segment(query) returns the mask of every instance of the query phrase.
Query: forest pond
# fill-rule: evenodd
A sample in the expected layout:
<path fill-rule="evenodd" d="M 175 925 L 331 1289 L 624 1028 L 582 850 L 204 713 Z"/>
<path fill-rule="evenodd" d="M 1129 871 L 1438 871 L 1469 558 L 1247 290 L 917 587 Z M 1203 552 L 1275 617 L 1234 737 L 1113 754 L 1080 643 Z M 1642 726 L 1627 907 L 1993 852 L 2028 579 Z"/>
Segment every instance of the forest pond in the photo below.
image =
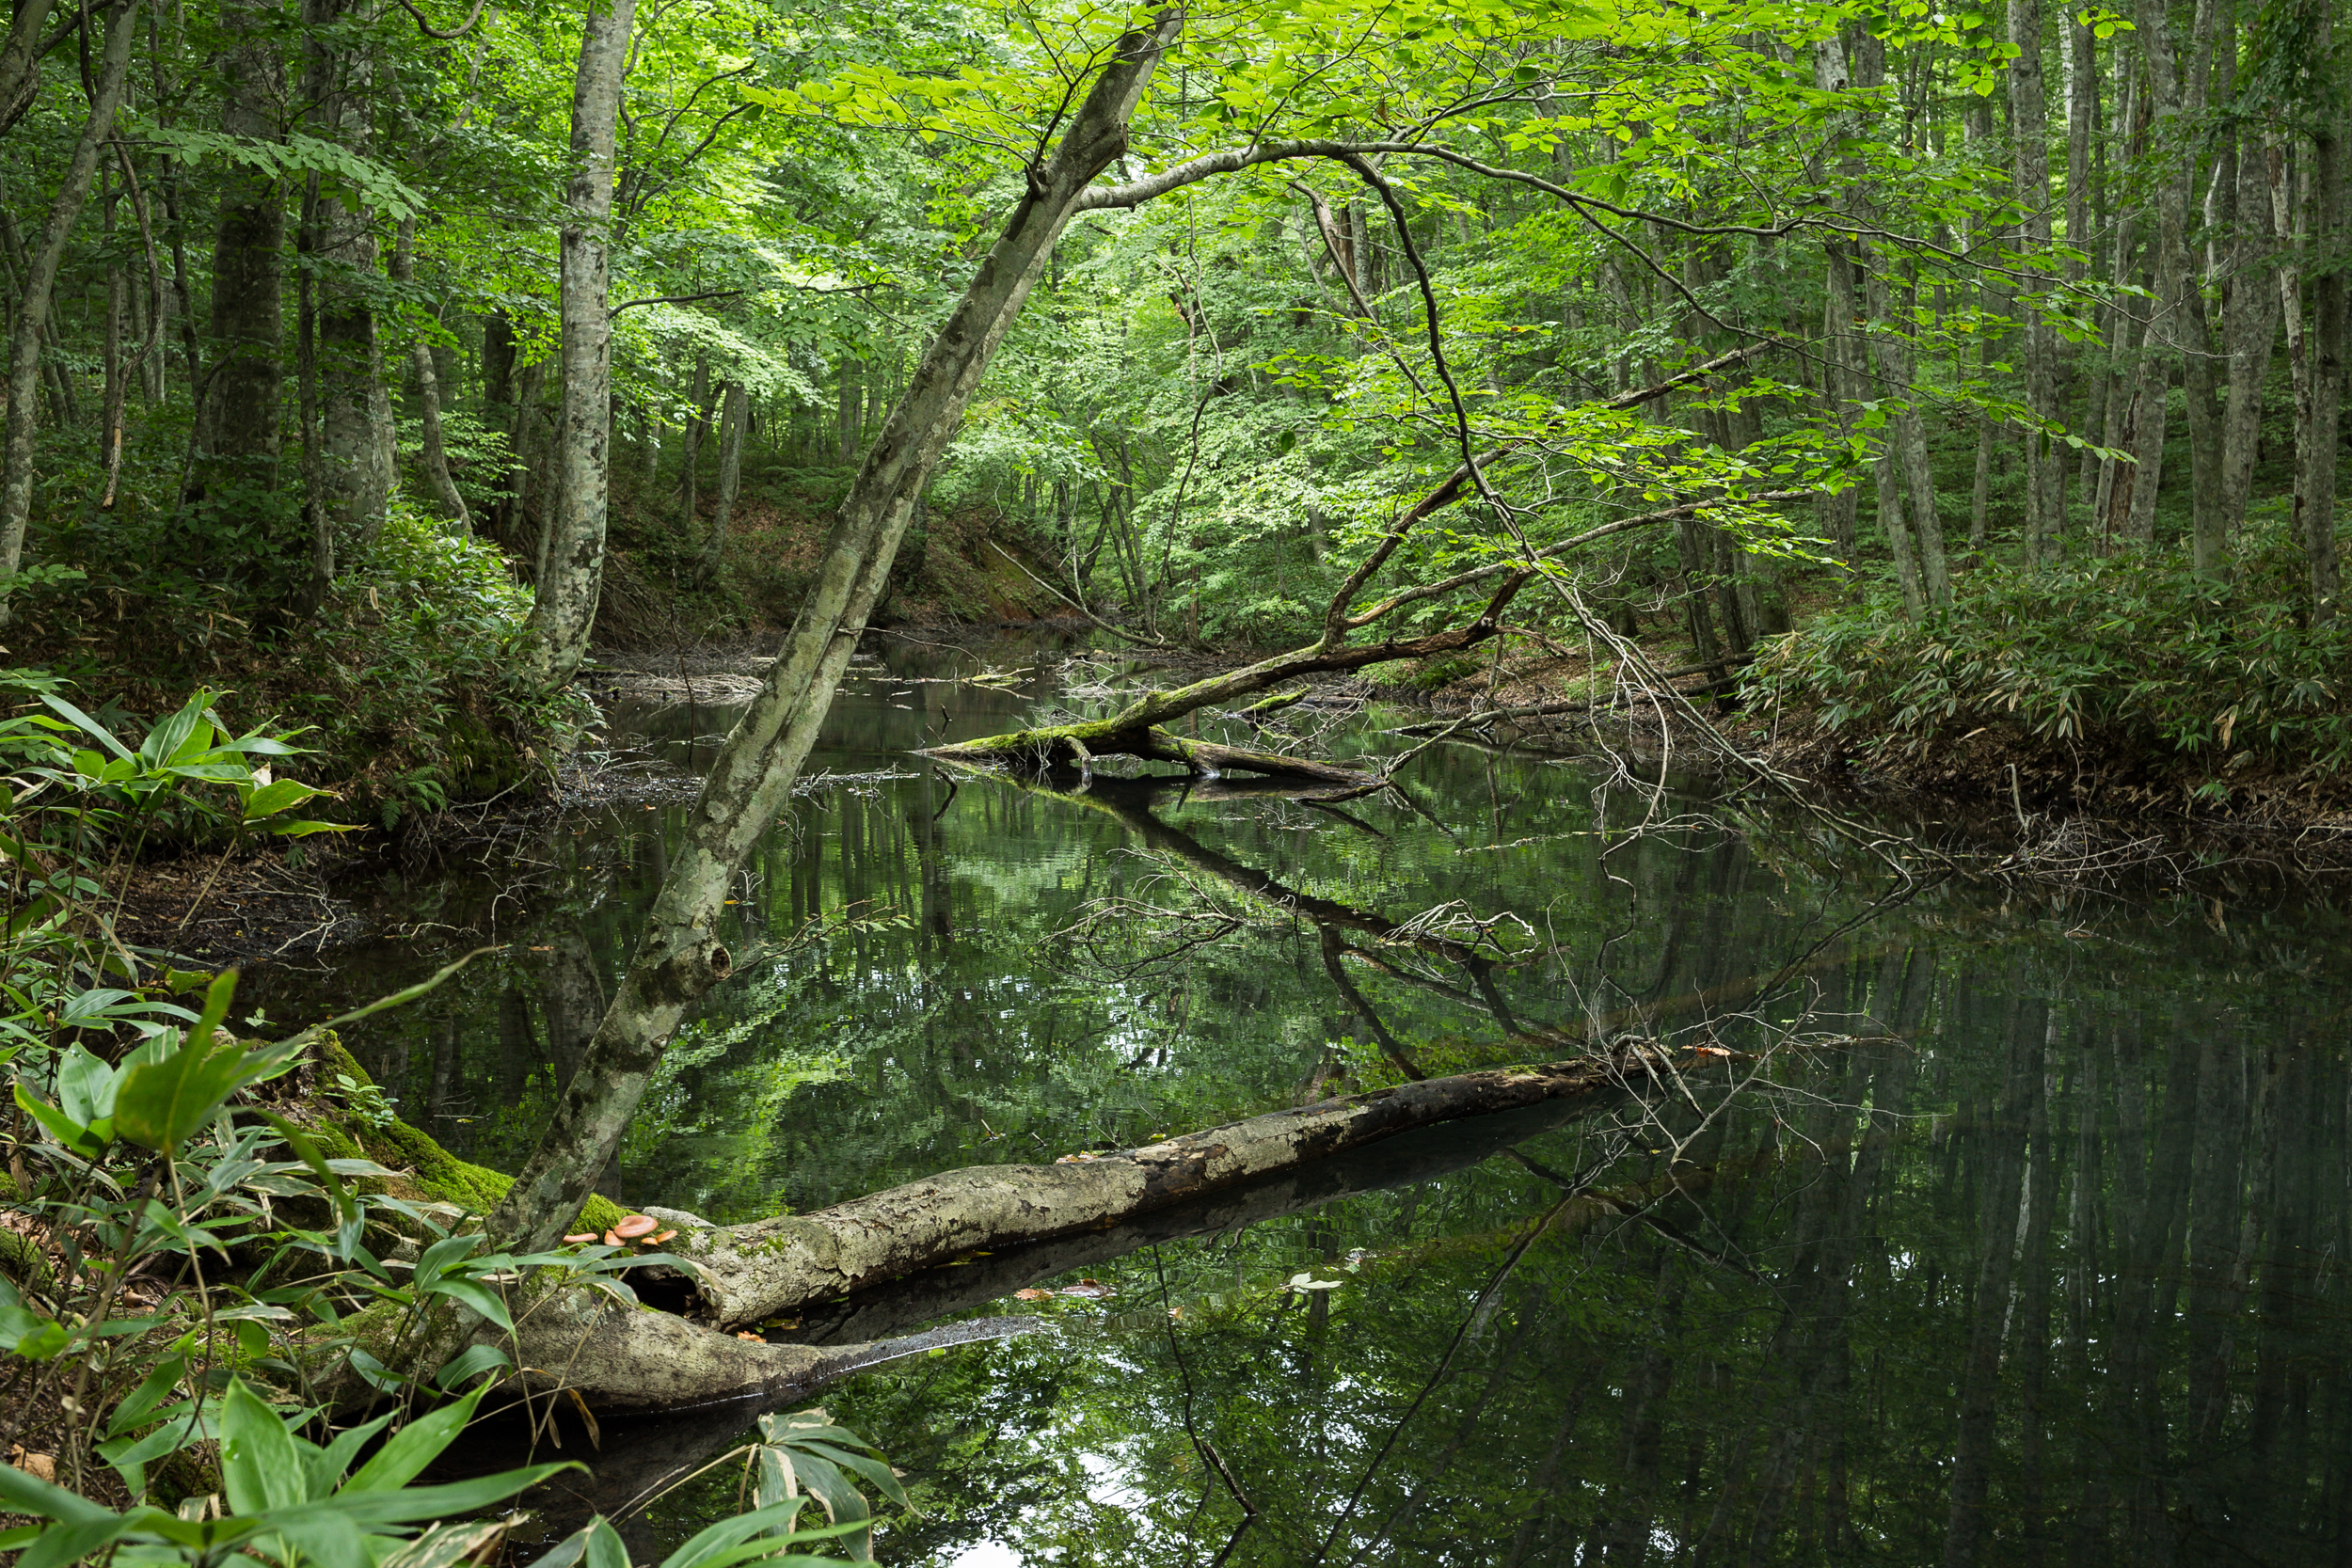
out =
<path fill-rule="evenodd" d="M 1559 1058 L 1629 1034 L 1724 1053 L 1674 1084 L 1403 1138 L 1306 1180 L 1033 1258 L 982 1259 L 873 1301 L 771 1327 L 774 1338 L 859 1340 L 987 1320 L 826 1389 L 818 1403 L 889 1454 L 923 1505 L 879 1532 L 880 1559 L 899 1563 L 2322 1563 L 2352 1553 L 2352 1295 L 2346 922 L 2321 895 L 2269 885 L 2076 896 L 1958 882 L 1911 889 L 1796 813 L 1597 788 L 1592 765 L 1440 745 L 1410 765 L 1408 789 L 1332 805 L 1217 783 L 988 779 L 926 765 L 913 747 L 1000 731 L 1104 673 L 1019 643 L 970 653 L 877 638 L 844 689 L 809 788 L 771 834 L 739 890 L 740 974 L 678 1038 L 602 1190 L 724 1222 L 810 1209 L 950 1167 L 1107 1150 L 1418 1074 Z M 728 707 L 700 697 L 610 705 L 616 747 L 638 746 L 644 786 L 490 850 L 345 889 L 394 935 L 254 977 L 248 993 L 278 1017 L 385 992 L 478 945 L 506 944 L 424 1002 L 353 1029 L 347 1042 L 405 1116 L 484 1164 L 516 1166 L 612 987 Z M 618 1509 L 670 1467 L 722 1454 L 752 1420 L 738 1409 L 564 1437 L 598 1473 L 547 1507 Z M 656 1553 L 734 1509 L 740 1476 L 724 1466 L 661 1496 L 623 1528 Z M 1402 720 L 1373 709 L 1331 730 L 1343 750 Z"/>

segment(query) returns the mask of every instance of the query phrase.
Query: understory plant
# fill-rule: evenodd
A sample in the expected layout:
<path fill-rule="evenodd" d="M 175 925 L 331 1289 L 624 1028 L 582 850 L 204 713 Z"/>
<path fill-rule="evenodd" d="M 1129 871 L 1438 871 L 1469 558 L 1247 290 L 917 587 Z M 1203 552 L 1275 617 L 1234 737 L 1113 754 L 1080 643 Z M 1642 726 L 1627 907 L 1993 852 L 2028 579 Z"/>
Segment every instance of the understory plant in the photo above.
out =
<path fill-rule="evenodd" d="M 300 835 L 324 826 L 293 814 L 320 791 L 268 773 L 295 749 L 287 734 L 230 734 L 202 691 L 143 736 L 120 736 L 51 690 L 37 712 L 0 724 L 0 1074 L 8 1079 L 0 1215 L 0 1545 L 24 1568 L 53 1568 L 102 1555 L 116 1564 L 319 1563 L 325 1568 L 446 1568 L 493 1548 L 518 1516 L 480 1517 L 565 1466 L 535 1464 L 441 1485 L 420 1479 L 476 1414 L 522 1402 L 535 1435 L 558 1396 L 512 1394 L 516 1357 L 496 1342 L 478 1342 L 437 1363 L 421 1353 L 433 1319 L 461 1310 L 514 1343 L 517 1322 L 569 1285 L 636 1302 L 623 1270 L 673 1259 L 599 1244 L 518 1257 L 492 1248 L 460 1206 L 405 1201 L 374 1186 L 392 1173 L 370 1160 L 325 1153 L 310 1086 L 340 1018 L 278 1040 L 242 1040 L 229 1031 L 236 974 L 208 974 L 120 940 L 109 902 L 111 878 L 152 822 L 183 813 L 233 832 Z M 774 1425 L 752 1449 L 763 1481 L 755 1507 L 690 1540 L 662 1568 L 721 1568 L 837 1544 L 870 1557 L 870 1516 L 850 1475 L 904 1500 L 887 1468 L 846 1433 L 805 1421 Z M 618 1568 L 628 1560 L 611 1526 L 598 1518 L 542 1560 Z M 813 1495 L 833 1522 L 803 1527 L 802 1506 Z M 355 1421 L 338 1418 L 355 1389 L 368 1406 Z"/>
<path fill-rule="evenodd" d="M 2015 750 L 2062 752 L 2106 767 L 2202 774 L 2201 797 L 2226 799 L 2233 778 L 2284 772 L 2321 782 L 2340 776 L 2352 757 L 2352 621 L 2313 619 L 2298 545 L 2275 517 L 2249 530 L 2228 578 L 2197 573 L 2183 549 L 2130 551 L 2024 571 L 1987 562 L 1961 579 L 1954 605 L 1912 621 L 1880 602 L 1833 608 L 1768 650 L 1749 673 L 1748 695 L 1759 707 L 1804 714 L 1859 756 L 1892 763 L 1911 762 L 1988 733 Z"/>

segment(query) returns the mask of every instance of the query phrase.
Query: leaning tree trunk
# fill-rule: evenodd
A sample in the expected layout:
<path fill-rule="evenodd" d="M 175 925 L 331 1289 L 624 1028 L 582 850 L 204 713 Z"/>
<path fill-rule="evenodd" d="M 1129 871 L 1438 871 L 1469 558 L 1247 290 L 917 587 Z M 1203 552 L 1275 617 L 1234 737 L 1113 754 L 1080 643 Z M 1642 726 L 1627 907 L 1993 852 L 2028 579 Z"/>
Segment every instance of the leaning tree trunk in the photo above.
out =
<path fill-rule="evenodd" d="M 529 673 L 545 687 L 567 683 L 585 656 L 599 597 L 609 502 L 612 325 L 608 309 L 610 241 L 617 126 L 635 0 L 589 0 L 574 88 L 570 150 L 572 170 L 564 199 L 566 217 L 560 237 L 560 339 L 561 395 L 553 497 L 525 652 Z"/>
<path fill-rule="evenodd" d="M 717 498 L 712 524 L 696 567 L 697 583 L 707 585 L 714 580 L 720 566 L 739 489 L 741 456 L 749 406 L 748 390 L 740 380 L 730 380 L 724 385 Z"/>
<path fill-rule="evenodd" d="M 657 896 L 636 952 L 580 1070 L 558 1101 L 551 1125 L 488 1224 L 495 1237 L 534 1251 L 558 1239 L 628 1126 L 670 1036 L 703 993 L 732 972 L 732 958 L 717 937 L 733 878 L 785 800 L 819 728 L 921 493 L 961 422 L 964 410 L 1090 182 L 1126 151 L 1126 126 L 1161 56 L 1181 27 L 1181 14 L 1171 10 L 1124 40 L 1076 111 L 1051 156 L 1030 171 L 1028 187 L 878 435 L 845 499 L 818 569 L 782 651 L 712 765 L 684 842 Z M 557 667 L 543 652 L 543 673 Z"/>
<path fill-rule="evenodd" d="M 25 259 L 23 289 L 11 335 L 4 451 L 0 451 L 0 575 L 12 574 L 20 568 L 32 496 L 35 422 L 42 342 L 56 278 L 70 235 L 87 197 L 101 149 L 109 136 L 121 101 L 138 0 L 119 0 L 107 14 L 103 61 L 87 115 L 49 212 L 40 243 Z M 5 603 L 0 601 L 0 619 L 5 619 Z"/>

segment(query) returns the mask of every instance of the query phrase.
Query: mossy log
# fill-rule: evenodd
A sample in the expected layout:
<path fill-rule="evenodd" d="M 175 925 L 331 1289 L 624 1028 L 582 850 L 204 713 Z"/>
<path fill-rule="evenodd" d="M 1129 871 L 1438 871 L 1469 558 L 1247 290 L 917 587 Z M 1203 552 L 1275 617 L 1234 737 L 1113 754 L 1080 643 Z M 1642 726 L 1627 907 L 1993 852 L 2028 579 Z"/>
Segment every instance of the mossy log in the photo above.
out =
<path fill-rule="evenodd" d="M 1319 641 L 1168 691 L 1152 690 L 1116 713 L 1100 720 L 1032 729 L 931 748 L 925 754 L 951 761 L 1046 767 L 1064 762 L 1087 768 L 1096 757 L 1121 755 L 1183 764 L 1193 773 L 1213 776 L 1233 769 L 1357 786 L 1379 783 L 1380 775 L 1312 759 L 1225 747 L 1177 736 L 1163 727 L 1171 721 L 1309 675 L 1348 673 L 1373 665 L 1457 652 L 1483 643 L 1502 630 L 1500 616 L 1517 584 L 1516 578 L 1470 623 L 1438 633 L 1355 644 L 1341 641 L 1343 631 L 1335 626 Z"/>
<path fill-rule="evenodd" d="M 1155 726 L 1124 726 L 1116 719 L 1043 727 L 933 749 L 928 753 L 945 760 L 970 763 L 992 761 L 1041 768 L 1065 764 L 1088 769 L 1097 758 L 1116 755 L 1180 764 L 1197 777 L 1215 778 L 1236 770 L 1352 786 L 1377 784 L 1379 776 L 1320 760 L 1255 751 L 1185 738 Z"/>

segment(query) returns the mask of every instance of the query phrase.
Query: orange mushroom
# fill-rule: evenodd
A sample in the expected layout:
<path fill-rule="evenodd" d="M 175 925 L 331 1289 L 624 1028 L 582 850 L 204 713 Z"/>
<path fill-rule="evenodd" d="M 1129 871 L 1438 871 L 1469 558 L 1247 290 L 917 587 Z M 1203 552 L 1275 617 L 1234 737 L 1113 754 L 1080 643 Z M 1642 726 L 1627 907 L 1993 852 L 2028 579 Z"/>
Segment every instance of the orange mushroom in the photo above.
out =
<path fill-rule="evenodd" d="M 660 1222 L 648 1215 L 637 1213 L 625 1217 L 612 1227 L 612 1235 L 625 1241 L 633 1240 L 647 1235 L 660 1228 Z"/>
<path fill-rule="evenodd" d="M 584 1244 L 594 1243 L 598 1239 L 594 1231 L 565 1235 L 563 1239 L 564 1244 Z"/>

